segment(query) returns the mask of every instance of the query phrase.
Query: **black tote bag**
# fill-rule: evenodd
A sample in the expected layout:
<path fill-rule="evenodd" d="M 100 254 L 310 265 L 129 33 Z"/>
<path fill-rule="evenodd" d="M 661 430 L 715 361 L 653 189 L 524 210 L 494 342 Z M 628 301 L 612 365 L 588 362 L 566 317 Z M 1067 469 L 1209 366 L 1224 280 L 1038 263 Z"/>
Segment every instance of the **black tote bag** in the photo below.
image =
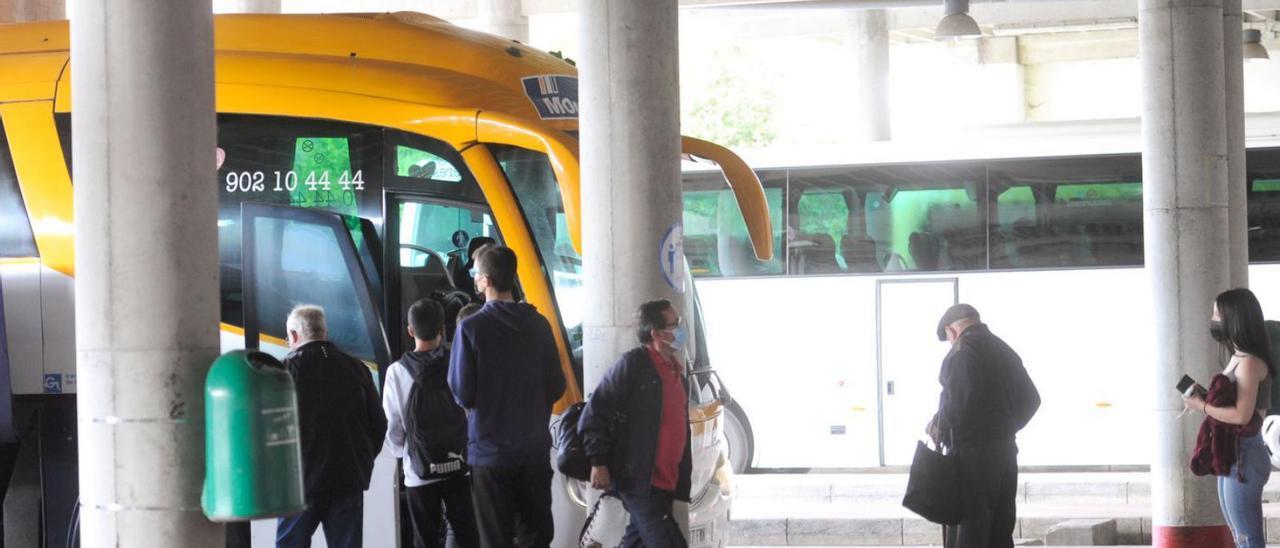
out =
<path fill-rule="evenodd" d="M 962 515 L 960 496 L 959 470 L 953 456 L 929 449 L 923 442 L 918 442 L 910 469 L 907 487 L 903 502 L 903 506 L 931 522 L 946 525 L 955 525 L 960 522 Z"/>

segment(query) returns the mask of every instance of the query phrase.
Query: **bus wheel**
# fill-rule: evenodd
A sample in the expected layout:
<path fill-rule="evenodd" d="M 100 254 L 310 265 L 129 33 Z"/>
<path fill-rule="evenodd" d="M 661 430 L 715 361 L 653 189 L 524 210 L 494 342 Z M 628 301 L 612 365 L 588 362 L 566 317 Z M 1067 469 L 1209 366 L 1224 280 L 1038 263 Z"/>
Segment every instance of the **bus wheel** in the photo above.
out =
<path fill-rule="evenodd" d="M 753 436 L 748 419 L 736 402 L 731 402 L 726 410 L 725 434 L 731 468 L 734 474 L 742 474 L 751 469 L 751 463 L 753 458 L 754 444 Z"/>

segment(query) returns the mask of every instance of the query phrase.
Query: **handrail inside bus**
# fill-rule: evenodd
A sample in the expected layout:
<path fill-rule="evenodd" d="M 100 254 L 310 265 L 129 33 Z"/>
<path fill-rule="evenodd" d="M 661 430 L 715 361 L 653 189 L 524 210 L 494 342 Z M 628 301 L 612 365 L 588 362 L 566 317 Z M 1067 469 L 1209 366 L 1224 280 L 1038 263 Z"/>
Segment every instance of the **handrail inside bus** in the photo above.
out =
<path fill-rule="evenodd" d="M 761 183 L 754 171 L 737 155 L 725 147 L 707 141 L 685 136 L 682 139 L 682 152 L 687 155 L 699 157 L 713 162 L 719 166 L 735 196 L 747 227 L 757 259 L 763 261 L 771 260 L 774 254 L 772 231 L 773 229 L 765 193 Z"/>
<path fill-rule="evenodd" d="M 570 239 L 576 252 L 581 256 L 580 169 L 577 140 L 566 133 L 527 119 L 496 112 L 483 111 L 478 114 L 476 121 L 476 134 L 478 142 L 508 145 L 543 152 L 547 155 L 560 187 Z"/>

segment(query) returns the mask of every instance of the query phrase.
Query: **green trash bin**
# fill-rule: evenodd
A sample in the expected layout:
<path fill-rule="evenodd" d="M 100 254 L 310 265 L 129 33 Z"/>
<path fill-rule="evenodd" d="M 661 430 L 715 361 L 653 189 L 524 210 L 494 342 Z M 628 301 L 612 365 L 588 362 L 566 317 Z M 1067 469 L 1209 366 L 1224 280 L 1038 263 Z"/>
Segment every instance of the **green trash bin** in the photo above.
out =
<path fill-rule="evenodd" d="M 222 355 L 212 365 L 206 379 L 206 469 L 202 500 L 203 512 L 212 521 L 234 521 L 275 517 L 299 513 L 304 509 L 304 500 L 296 394 L 292 379 L 281 363 L 270 355 L 256 351 L 237 350 Z"/>

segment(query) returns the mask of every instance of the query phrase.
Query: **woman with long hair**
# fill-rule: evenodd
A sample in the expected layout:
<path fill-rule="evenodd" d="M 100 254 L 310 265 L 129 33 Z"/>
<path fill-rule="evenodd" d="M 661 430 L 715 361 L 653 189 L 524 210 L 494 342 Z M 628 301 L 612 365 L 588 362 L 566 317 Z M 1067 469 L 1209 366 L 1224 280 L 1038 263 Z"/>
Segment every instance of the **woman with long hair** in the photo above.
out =
<path fill-rule="evenodd" d="M 1202 412 L 1221 423 L 1243 426 L 1262 420 L 1271 404 L 1271 386 L 1276 370 L 1260 304 L 1253 293 L 1247 289 L 1233 289 L 1217 295 L 1210 325 L 1210 334 L 1224 349 L 1226 364 L 1222 374 L 1235 384 L 1237 396 L 1234 406 L 1216 406 L 1207 403 L 1200 394 L 1184 398 L 1187 409 Z M 1265 538 L 1262 511 L 1262 491 L 1272 471 L 1268 453 L 1259 434 L 1238 438 L 1238 451 L 1229 475 L 1217 477 L 1219 497 L 1222 511 L 1239 548 L 1265 548 Z"/>

